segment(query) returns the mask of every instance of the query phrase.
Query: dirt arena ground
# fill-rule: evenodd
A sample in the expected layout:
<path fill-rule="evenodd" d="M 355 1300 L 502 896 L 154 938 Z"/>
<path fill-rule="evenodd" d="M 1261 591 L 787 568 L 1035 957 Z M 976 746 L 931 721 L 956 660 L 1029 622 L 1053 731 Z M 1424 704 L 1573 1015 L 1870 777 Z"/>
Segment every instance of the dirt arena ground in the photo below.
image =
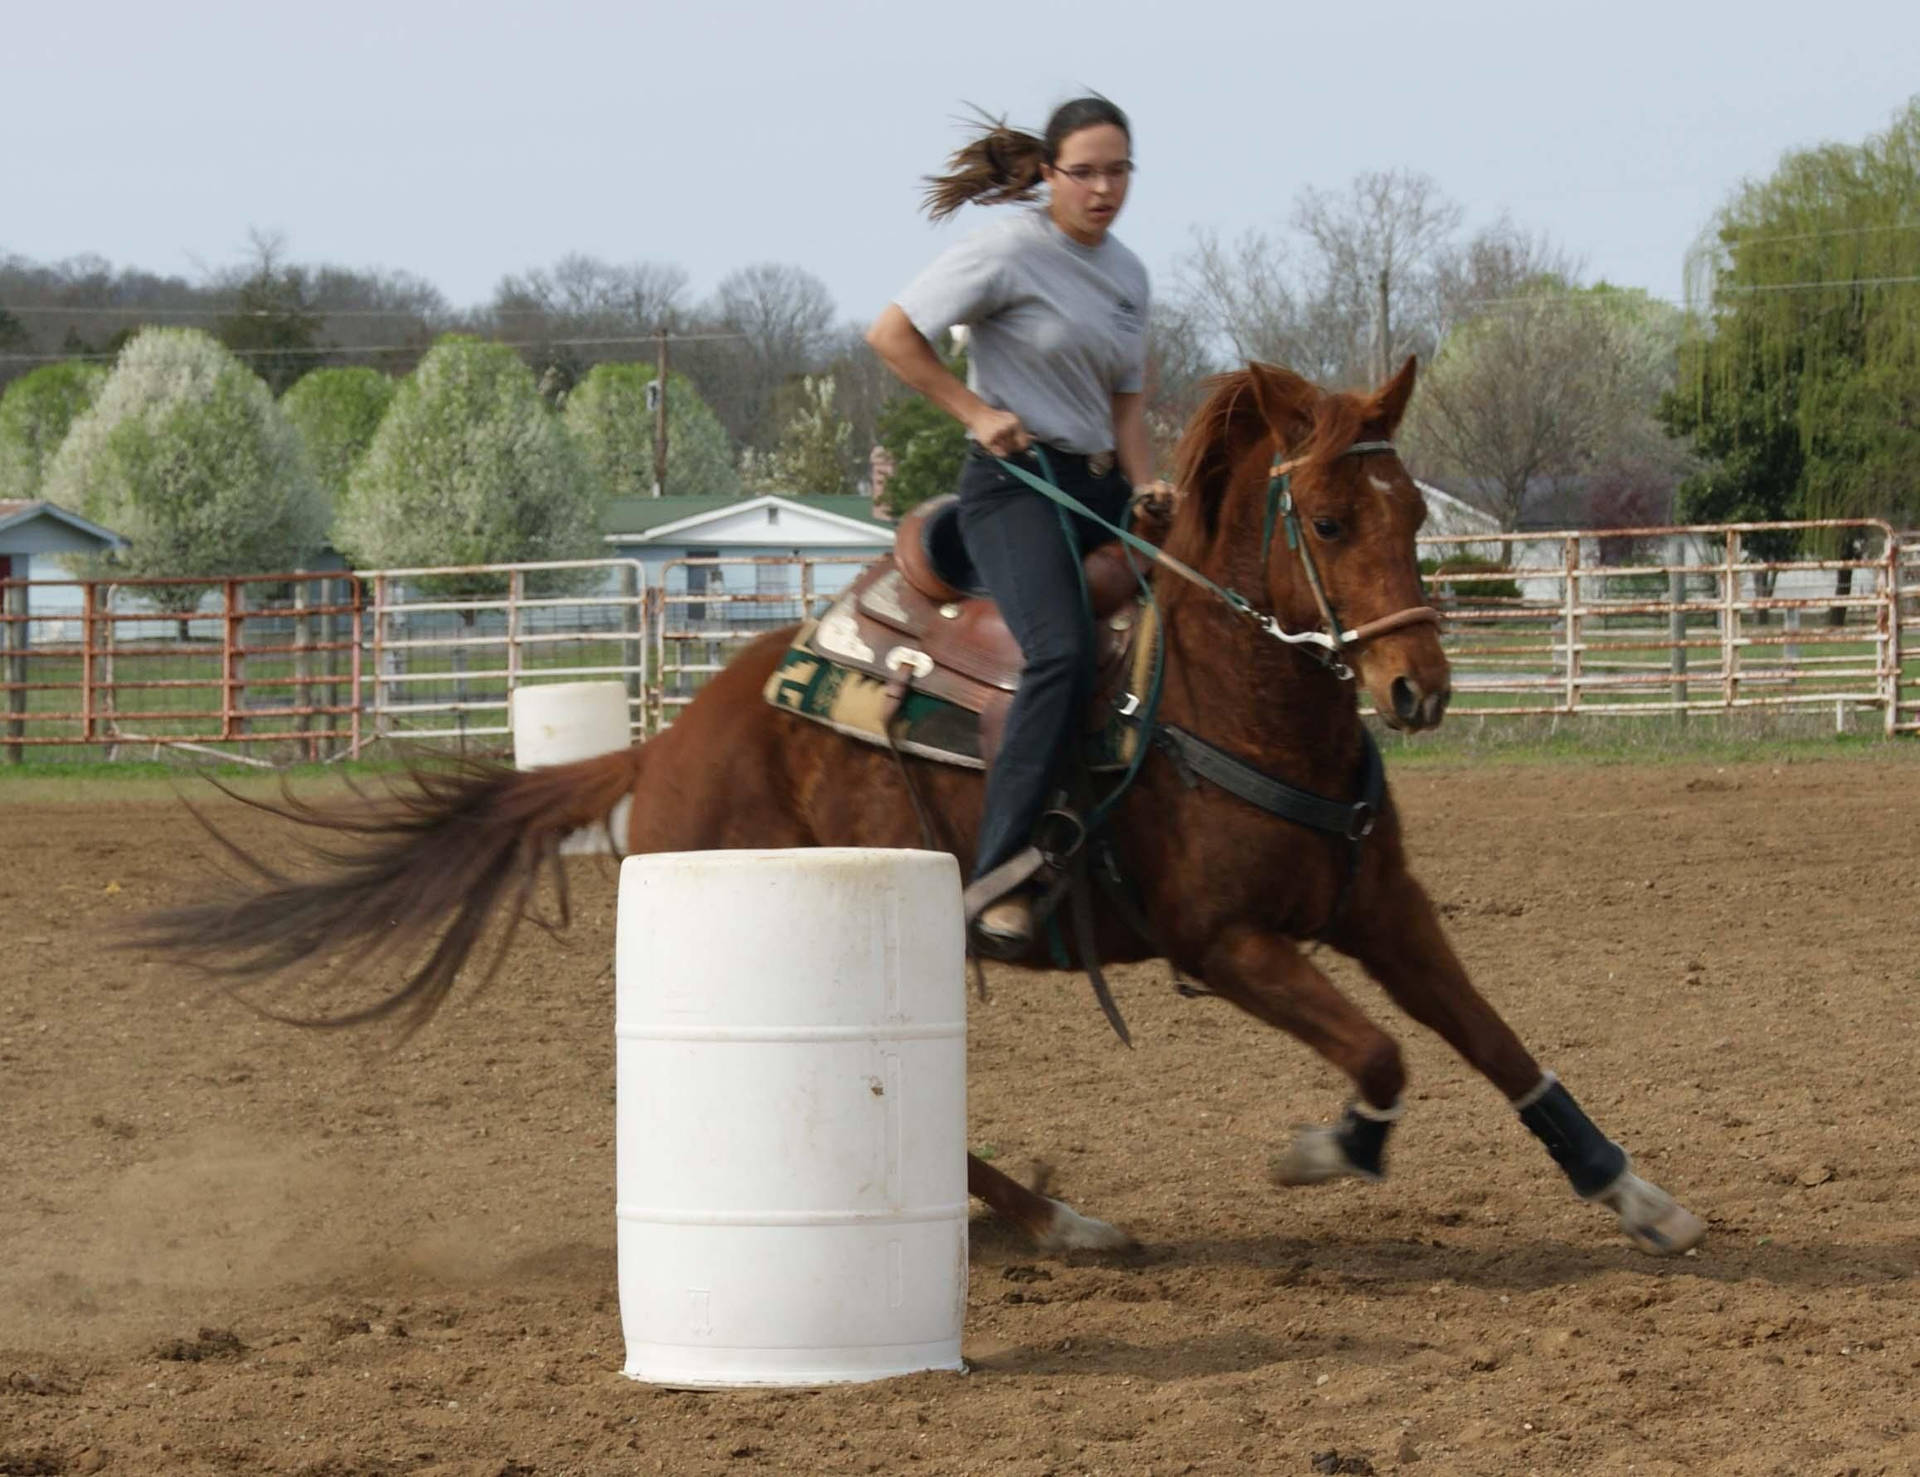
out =
<path fill-rule="evenodd" d="M 295 1473 L 311 1477 L 654 1473 L 1409 1473 L 1876 1474 L 1920 1472 L 1920 1118 L 1913 1089 L 1920 1044 L 1920 764 L 1911 749 L 1890 757 L 1715 765 L 1413 765 L 1395 773 L 1419 865 L 1483 988 L 1647 1172 L 1712 1221 L 1707 1247 L 1675 1264 L 1643 1259 L 1579 1202 L 1491 1090 L 1398 1016 L 1415 1081 L 1387 1183 L 1280 1192 L 1265 1182 L 1265 1160 L 1296 1122 L 1334 1113 L 1343 1085 L 1305 1051 L 1210 1002 L 1177 999 L 1158 966 L 1124 971 L 1118 987 L 1140 1049 L 1119 1049 L 1078 980 L 999 973 L 972 1012 L 971 1139 L 1015 1172 L 1049 1159 L 1060 1194 L 1142 1238 L 1136 1256 L 1042 1259 L 977 1220 L 966 1350 L 972 1372 L 813 1393 L 672 1394 L 624 1381 L 613 1247 L 612 869 L 576 862 L 581 921 L 566 946 L 529 936 L 496 984 L 395 1054 L 370 1035 L 305 1033 L 264 1023 L 169 967 L 106 951 L 109 932 L 132 912 L 190 895 L 205 866 L 194 828 L 164 791 L 121 783 L 0 789 L 0 1474 Z M 240 836 L 268 842 L 271 823 L 228 808 Z M 1385 1020 L 1391 1007 L 1346 970 L 1340 977 Z"/>

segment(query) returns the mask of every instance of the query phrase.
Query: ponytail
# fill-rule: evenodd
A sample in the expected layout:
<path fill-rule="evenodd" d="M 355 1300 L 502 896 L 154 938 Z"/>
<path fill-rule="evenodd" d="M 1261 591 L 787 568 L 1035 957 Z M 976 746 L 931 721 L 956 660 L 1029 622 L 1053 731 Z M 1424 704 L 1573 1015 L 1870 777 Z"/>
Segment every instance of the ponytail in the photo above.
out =
<path fill-rule="evenodd" d="M 982 130 L 950 157 L 946 173 L 927 177 L 923 205 L 932 220 L 941 221 L 969 202 L 987 205 L 1025 201 L 1035 198 L 1042 180 L 1042 169 L 1052 165 L 1065 138 L 1084 128 L 1103 125 L 1116 126 L 1131 139 L 1131 128 L 1124 112 L 1102 96 L 1092 95 L 1071 100 L 1055 110 L 1042 137 L 1011 127 L 1003 120 L 981 113 Z"/>
<path fill-rule="evenodd" d="M 988 119 L 986 128 L 952 154 L 945 174 L 927 177 L 923 206 L 932 220 L 941 221 L 969 202 L 992 205 L 1033 199 L 1039 188 L 1042 166 L 1051 161 L 1044 139 L 1007 125 L 1004 120 Z"/>

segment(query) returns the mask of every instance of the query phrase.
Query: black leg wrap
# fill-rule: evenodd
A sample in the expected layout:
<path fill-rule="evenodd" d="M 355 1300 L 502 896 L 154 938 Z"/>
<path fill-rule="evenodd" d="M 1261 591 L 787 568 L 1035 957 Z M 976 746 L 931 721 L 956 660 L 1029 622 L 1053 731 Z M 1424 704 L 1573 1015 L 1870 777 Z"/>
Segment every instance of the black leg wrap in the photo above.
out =
<path fill-rule="evenodd" d="M 1619 1145 L 1607 1139 L 1581 1109 L 1568 1090 L 1555 1079 L 1536 1100 L 1518 1112 L 1523 1123 L 1543 1143 L 1579 1195 L 1588 1199 L 1607 1189 L 1627 1168 L 1627 1155 Z"/>
<path fill-rule="evenodd" d="M 1350 1103 L 1336 1132 L 1336 1138 L 1349 1162 L 1362 1173 L 1375 1178 L 1384 1178 L 1384 1147 L 1394 1123 L 1362 1117 Z"/>

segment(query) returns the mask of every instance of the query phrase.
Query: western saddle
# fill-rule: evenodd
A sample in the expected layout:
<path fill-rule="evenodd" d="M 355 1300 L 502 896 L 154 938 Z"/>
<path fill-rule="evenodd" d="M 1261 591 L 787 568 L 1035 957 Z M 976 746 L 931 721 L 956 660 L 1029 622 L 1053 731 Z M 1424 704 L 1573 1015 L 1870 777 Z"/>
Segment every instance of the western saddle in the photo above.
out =
<path fill-rule="evenodd" d="M 980 715 L 982 758 L 991 764 L 1024 665 L 1020 648 L 1000 612 L 981 586 L 960 534 L 958 497 L 950 494 L 923 503 L 901 519 L 892 554 L 864 570 L 821 619 L 807 643 L 819 656 L 880 678 L 898 698 L 912 689 Z M 1140 583 L 1138 559 L 1116 542 L 1100 546 L 1084 557 L 1084 571 L 1096 631 L 1096 699 L 1114 692 L 1126 677 L 1126 657 L 1137 620 Z M 1104 704 L 1089 704 L 1088 728 L 1104 722 Z"/>

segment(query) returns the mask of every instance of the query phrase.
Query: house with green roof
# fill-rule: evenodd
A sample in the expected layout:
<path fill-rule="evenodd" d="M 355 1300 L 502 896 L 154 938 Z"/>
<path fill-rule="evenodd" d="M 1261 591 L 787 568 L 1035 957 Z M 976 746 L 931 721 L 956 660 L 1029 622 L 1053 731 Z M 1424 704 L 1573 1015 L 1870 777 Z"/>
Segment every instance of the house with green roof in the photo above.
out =
<path fill-rule="evenodd" d="M 819 559 L 809 584 L 814 595 L 838 592 L 861 567 L 892 548 L 894 525 L 875 517 L 870 499 L 857 496 L 791 496 L 768 494 L 748 497 L 674 496 L 615 500 L 604 515 L 604 540 L 610 555 L 639 559 L 646 567 L 646 583 L 674 594 L 800 596 L 800 567 L 792 562 L 755 563 L 759 560 Z M 686 564 L 685 559 L 720 562 Z"/>

